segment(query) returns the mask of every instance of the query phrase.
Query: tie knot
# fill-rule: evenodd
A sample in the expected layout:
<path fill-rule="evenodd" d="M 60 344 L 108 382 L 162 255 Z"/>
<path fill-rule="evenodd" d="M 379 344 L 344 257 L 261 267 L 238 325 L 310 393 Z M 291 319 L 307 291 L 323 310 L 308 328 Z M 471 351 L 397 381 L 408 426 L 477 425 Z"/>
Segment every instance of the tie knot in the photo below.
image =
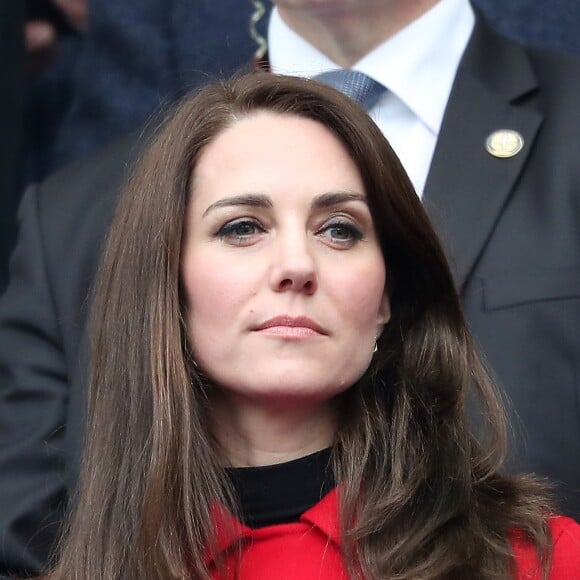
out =
<path fill-rule="evenodd" d="M 361 72 L 348 69 L 339 69 L 337 70 L 325 72 L 314 77 L 318 81 L 333 87 L 360 104 L 368 111 L 374 106 L 385 89 L 385 87 L 367 75 Z"/>

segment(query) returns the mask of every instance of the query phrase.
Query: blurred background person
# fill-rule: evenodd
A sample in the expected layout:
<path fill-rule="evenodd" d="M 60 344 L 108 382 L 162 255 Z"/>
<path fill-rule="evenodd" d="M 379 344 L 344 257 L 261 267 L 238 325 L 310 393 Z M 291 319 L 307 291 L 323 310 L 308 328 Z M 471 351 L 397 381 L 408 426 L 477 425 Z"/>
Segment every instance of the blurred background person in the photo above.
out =
<path fill-rule="evenodd" d="M 241 66 L 248 66 L 255 45 L 247 30 L 252 8 L 249 1 L 229 0 L 197 0 L 193 3 L 188 0 L 95 0 L 89 4 L 90 27 L 73 76 L 73 96 L 56 138 L 53 169 L 84 156 L 111 142 L 115 138 L 137 129 L 152 113 L 169 105 L 189 90 L 206 83 L 209 79 L 229 74 Z"/>
<path fill-rule="evenodd" d="M 21 170 L 22 175 L 20 185 L 23 189 L 29 184 L 41 180 L 60 166 L 55 155 L 55 149 L 61 127 L 72 105 L 75 90 L 74 81 L 79 57 L 84 47 L 88 25 L 88 0 L 27 0 L 25 33 L 27 56 L 27 80 L 26 133 Z"/>
<path fill-rule="evenodd" d="M 86 28 L 86 0 L 62 0 L 56 3 L 16 0 L 0 0 L 0 62 L 2 73 L 0 101 L 0 295 L 6 286 L 8 277 L 8 261 L 16 237 L 17 209 L 23 190 L 27 184 L 43 178 L 53 169 L 52 149 L 56 143 L 57 133 L 70 102 L 70 83 L 79 45 L 79 36 Z"/>
<path fill-rule="evenodd" d="M 23 3 L 12 0 L 0 0 L 0 85 L 0 296 L 7 282 L 8 273 L 7 269 L 8 260 L 16 234 L 16 212 L 20 197 L 19 169 L 24 126 L 25 68 L 24 30 L 25 12 Z"/>

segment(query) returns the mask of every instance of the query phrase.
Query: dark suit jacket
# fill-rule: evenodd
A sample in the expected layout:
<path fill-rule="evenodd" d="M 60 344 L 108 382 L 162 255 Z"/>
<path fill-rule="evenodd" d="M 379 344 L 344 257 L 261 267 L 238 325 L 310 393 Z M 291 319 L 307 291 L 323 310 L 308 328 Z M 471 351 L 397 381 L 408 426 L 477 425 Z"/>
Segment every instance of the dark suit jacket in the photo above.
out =
<path fill-rule="evenodd" d="M 426 186 L 425 203 L 448 250 L 468 318 L 476 338 L 526 429 L 526 442 L 514 446 L 519 465 L 568 483 L 563 510 L 580 517 L 580 331 L 580 162 L 576 143 L 580 130 L 580 64 L 575 60 L 523 48 L 495 35 L 479 20 L 457 75 Z M 128 140 L 54 177 L 27 194 L 22 207 L 22 230 L 12 264 L 13 279 L 0 309 L 0 570 L 17 569 L 36 571 L 43 565 L 62 516 L 61 509 L 77 478 L 84 419 L 85 379 L 82 344 L 88 293 L 118 191 L 134 155 L 134 140 Z M 519 131 L 525 139 L 524 151 L 509 159 L 496 159 L 485 151 L 485 140 L 492 131 L 505 128 Z"/>

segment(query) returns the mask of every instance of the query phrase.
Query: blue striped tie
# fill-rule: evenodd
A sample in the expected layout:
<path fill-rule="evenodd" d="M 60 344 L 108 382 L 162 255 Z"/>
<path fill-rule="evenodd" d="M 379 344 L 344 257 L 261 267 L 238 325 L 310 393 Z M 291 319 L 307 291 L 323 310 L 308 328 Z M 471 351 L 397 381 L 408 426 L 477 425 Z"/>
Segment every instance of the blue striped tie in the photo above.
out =
<path fill-rule="evenodd" d="M 385 87 L 367 75 L 361 72 L 348 69 L 337 69 L 339 70 L 329 71 L 315 76 L 314 79 L 330 86 L 336 89 L 357 102 L 368 111 L 375 105 L 382 93 L 386 90 Z"/>

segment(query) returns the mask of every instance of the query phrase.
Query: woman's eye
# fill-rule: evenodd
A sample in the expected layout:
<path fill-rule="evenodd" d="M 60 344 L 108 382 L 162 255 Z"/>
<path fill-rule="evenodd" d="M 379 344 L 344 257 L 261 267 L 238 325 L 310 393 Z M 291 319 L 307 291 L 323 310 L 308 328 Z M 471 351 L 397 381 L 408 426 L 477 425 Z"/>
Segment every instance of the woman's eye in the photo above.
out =
<path fill-rule="evenodd" d="M 347 222 L 334 222 L 325 226 L 319 231 L 319 235 L 328 239 L 333 243 L 341 246 L 350 247 L 354 245 L 357 242 L 363 239 L 363 234 L 358 228 L 351 223 Z"/>
<path fill-rule="evenodd" d="M 250 242 L 258 234 L 265 232 L 265 230 L 256 220 L 242 219 L 224 224 L 215 235 L 226 241 L 239 245 L 243 245 Z"/>

